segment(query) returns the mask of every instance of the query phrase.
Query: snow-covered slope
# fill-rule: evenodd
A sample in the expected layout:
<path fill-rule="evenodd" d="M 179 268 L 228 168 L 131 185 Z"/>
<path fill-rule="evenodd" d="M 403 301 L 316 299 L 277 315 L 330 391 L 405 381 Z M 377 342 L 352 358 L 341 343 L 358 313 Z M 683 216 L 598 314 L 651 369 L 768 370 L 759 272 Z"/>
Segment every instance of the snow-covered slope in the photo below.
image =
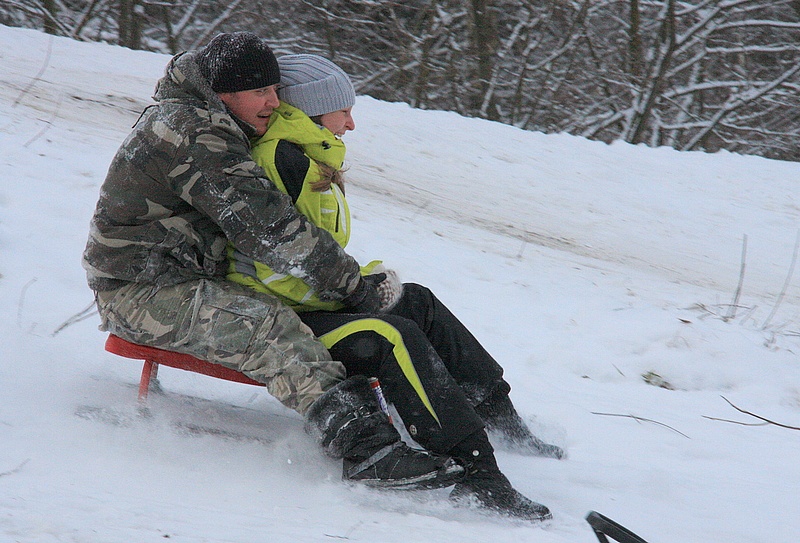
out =
<path fill-rule="evenodd" d="M 140 365 L 104 352 L 96 315 L 61 327 L 92 302 L 79 261 L 94 203 L 109 161 L 148 99 L 168 57 L 51 37 L 32 31 L 0 27 L 0 456 L 0 542 L 280 542 L 345 540 L 393 543 L 523 541 L 556 543 L 596 541 L 583 516 L 595 509 L 621 522 L 652 543 L 790 543 L 800 537 L 800 433 L 740 413 L 725 401 L 776 422 L 800 427 L 800 279 L 790 276 L 800 223 L 799 165 L 722 153 L 710 155 L 616 144 L 610 146 L 564 135 L 544 135 L 442 112 L 425 112 L 360 96 L 354 112 L 359 129 L 348 135 L 350 196 L 355 231 L 349 250 L 361 261 L 381 257 L 405 279 L 429 285 L 462 318 L 505 367 L 519 409 L 542 436 L 566 447 L 569 457 L 561 462 L 499 452 L 499 462 L 517 488 L 553 509 L 554 521 L 534 527 L 449 507 L 445 491 L 410 494 L 383 493 L 342 485 L 337 463 L 324 458 L 303 433 L 301 419 L 255 388 L 162 368 L 163 396 L 154 396 L 151 418 L 140 417 L 134 405 Z M 748 239 L 743 287 L 736 312 L 729 307 L 739 282 L 744 235 Z M 220 430 L 219 436 L 186 432 L 187 423 Z M 643 374 L 657 374 L 671 390 L 646 383 Z"/>

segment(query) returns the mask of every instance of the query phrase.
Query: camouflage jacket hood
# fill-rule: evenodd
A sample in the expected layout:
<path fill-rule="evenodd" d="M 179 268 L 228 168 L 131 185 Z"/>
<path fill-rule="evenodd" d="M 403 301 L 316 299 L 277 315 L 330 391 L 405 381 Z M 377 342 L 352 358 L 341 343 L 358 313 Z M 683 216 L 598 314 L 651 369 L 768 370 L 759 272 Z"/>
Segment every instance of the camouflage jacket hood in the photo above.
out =
<path fill-rule="evenodd" d="M 193 51 L 173 57 L 156 88 L 156 104 L 146 110 L 113 159 L 101 190 L 82 261 L 92 290 L 112 290 L 128 282 L 165 286 L 199 278 L 224 277 L 227 268 L 226 245 L 229 240 L 240 252 L 281 272 L 302 278 L 330 300 L 340 300 L 355 288 L 359 278 L 359 265 L 328 234 L 312 224 L 295 210 L 290 199 L 265 178 L 265 172 L 250 158 L 250 140 L 254 128 L 233 118 L 198 70 Z"/>

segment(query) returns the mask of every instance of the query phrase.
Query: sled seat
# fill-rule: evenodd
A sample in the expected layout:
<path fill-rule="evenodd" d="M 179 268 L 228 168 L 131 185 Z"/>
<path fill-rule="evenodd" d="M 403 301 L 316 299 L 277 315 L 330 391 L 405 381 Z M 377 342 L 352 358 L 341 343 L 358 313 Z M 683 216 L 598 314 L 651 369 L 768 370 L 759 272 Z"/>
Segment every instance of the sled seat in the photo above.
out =
<path fill-rule="evenodd" d="M 191 355 L 133 343 L 123 339 L 113 334 L 109 334 L 105 344 L 105 350 L 123 357 L 144 361 L 139 387 L 138 396 L 140 402 L 146 402 L 152 380 L 157 379 L 158 365 L 163 365 L 231 381 L 259 386 L 265 385 L 248 377 L 242 373 L 232 369 L 197 358 Z"/>

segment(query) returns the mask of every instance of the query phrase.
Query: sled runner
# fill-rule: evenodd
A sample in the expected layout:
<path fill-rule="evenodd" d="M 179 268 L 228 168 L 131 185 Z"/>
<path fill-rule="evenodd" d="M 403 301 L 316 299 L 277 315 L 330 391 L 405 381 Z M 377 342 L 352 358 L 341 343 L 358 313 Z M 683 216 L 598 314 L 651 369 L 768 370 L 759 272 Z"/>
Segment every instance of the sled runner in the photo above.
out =
<path fill-rule="evenodd" d="M 609 543 L 608 537 L 619 543 L 647 543 L 644 539 L 614 521 L 595 511 L 591 511 L 586 518 L 596 535 L 600 543 Z"/>
<path fill-rule="evenodd" d="M 231 381 L 260 386 L 265 386 L 264 384 L 254 380 L 239 372 L 221 365 L 208 362 L 190 355 L 129 342 L 113 334 L 109 334 L 105 344 L 105 350 L 123 357 L 144 361 L 139 387 L 138 396 L 140 402 L 145 403 L 151 386 L 151 382 L 157 378 L 158 366 L 163 365 Z"/>

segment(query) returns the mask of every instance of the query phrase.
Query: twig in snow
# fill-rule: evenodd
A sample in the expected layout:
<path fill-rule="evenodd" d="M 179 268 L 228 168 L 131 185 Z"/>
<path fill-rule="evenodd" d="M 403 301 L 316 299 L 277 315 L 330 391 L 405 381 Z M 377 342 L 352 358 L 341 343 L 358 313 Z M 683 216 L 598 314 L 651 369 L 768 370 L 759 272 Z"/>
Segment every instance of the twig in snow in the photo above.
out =
<path fill-rule="evenodd" d="M 765 422 L 755 423 L 747 423 L 739 421 L 735 421 L 733 420 L 707 416 L 703 415 L 703 418 L 710 420 L 724 422 L 746 426 L 763 426 L 769 424 Z"/>
<path fill-rule="evenodd" d="M 30 460 L 30 458 L 25 460 L 19 465 L 15 468 L 11 470 L 4 472 L 0 472 L 0 477 L 1 477 L 14 474 L 19 472 Z"/>
<path fill-rule="evenodd" d="M 97 311 L 95 303 L 91 302 L 87 307 L 69 318 L 63 323 L 55 329 L 51 335 L 51 338 L 55 336 L 67 327 L 82 321 L 94 315 Z"/>
<path fill-rule="evenodd" d="M 793 256 L 787 277 L 782 289 L 777 299 L 772 311 L 762 326 L 762 330 L 766 329 L 770 322 L 777 312 L 779 307 L 782 302 L 792 278 L 798 255 L 798 249 L 800 246 L 800 228 L 798 231 L 794 248 Z"/>
<path fill-rule="evenodd" d="M 743 234 L 743 238 L 742 251 L 739 280 L 735 294 L 727 315 L 722 320 L 726 322 L 736 317 L 735 316 L 736 310 L 738 306 L 740 296 L 742 290 L 746 264 L 747 244 L 747 234 Z"/>
<path fill-rule="evenodd" d="M 48 47 L 46 55 L 40 70 L 27 86 L 23 89 L 17 99 L 13 102 L 12 107 L 16 107 L 22 99 L 39 80 L 47 68 L 48 67 L 51 55 L 53 42 L 53 36 L 50 36 L 48 43 Z"/>
<path fill-rule="evenodd" d="M 34 277 L 24 285 L 21 291 L 18 303 L 17 318 L 17 323 L 18 327 L 22 328 L 22 313 L 24 305 L 24 300 L 26 295 L 27 289 L 38 280 Z"/>
<path fill-rule="evenodd" d="M 688 439 L 692 439 L 689 436 L 681 432 L 670 426 L 660 422 L 650 419 L 640 417 L 628 414 L 620 414 L 608 413 L 592 412 L 592 414 L 604 416 L 608 416 L 630 418 L 635 420 L 638 422 L 648 422 L 656 424 L 662 426 L 671 430 L 679 434 Z"/>
<path fill-rule="evenodd" d="M 527 244 L 527 240 L 522 240 L 519 250 L 516 256 L 517 259 L 521 259 L 522 257 Z"/>
<path fill-rule="evenodd" d="M 800 427 L 792 426 L 779 423 L 745 410 L 740 408 L 723 396 L 721 396 L 728 404 L 736 410 L 744 414 L 748 415 L 765 422 L 769 424 L 775 425 L 783 428 L 795 430 L 800 430 Z"/>
<path fill-rule="evenodd" d="M 63 100 L 63 94 L 61 94 L 54 110 L 50 118 L 45 121 L 45 126 L 36 134 L 23 144 L 23 147 L 26 148 L 46 133 L 52 126 L 54 121 L 57 117 L 61 107 Z"/>
<path fill-rule="evenodd" d="M 337 539 L 350 540 L 350 536 L 356 529 L 360 528 L 363 522 L 359 521 L 354 525 L 350 527 L 344 536 L 341 536 L 329 534 L 323 534 L 327 537 Z"/>

